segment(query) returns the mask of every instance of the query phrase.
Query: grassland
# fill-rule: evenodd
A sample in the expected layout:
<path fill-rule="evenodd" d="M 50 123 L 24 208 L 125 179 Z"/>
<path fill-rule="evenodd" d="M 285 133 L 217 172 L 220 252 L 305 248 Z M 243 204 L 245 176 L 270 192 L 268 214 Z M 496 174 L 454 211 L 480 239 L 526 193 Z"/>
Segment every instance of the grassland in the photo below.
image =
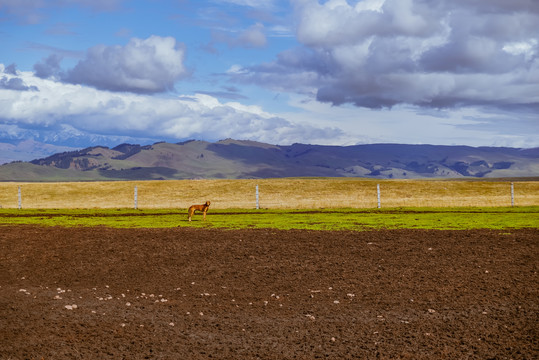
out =
<path fill-rule="evenodd" d="M 351 230 L 412 228 L 425 229 L 490 229 L 539 228 L 539 181 L 514 181 L 514 206 L 511 208 L 511 183 L 507 181 L 404 180 L 382 181 L 358 179 L 299 178 L 294 179 L 236 180 L 209 180 L 89 182 L 35 183 L 0 183 L 0 225 L 17 224 L 33 224 L 50 226 L 164 227 L 190 226 L 194 227 L 304 229 L 323 230 Z M 212 200 L 207 222 L 201 221 L 201 216 L 195 216 L 194 222 L 187 222 L 186 210 L 190 204 L 202 203 L 207 200 Z M 381 191 L 381 208 L 378 208 L 377 184 Z M 256 209 L 256 185 L 259 189 L 259 209 Z M 18 187 L 21 191 L 21 209 L 18 209 Z M 137 189 L 137 209 L 134 200 L 135 185 Z"/>
<path fill-rule="evenodd" d="M 182 209 L 211 199 L 212 204 L 211 209 L 252 209 L 256 207 L 255 188 L 259 186 L 259 207 L 266 209 L 306 209 L 339 208 L 372 209 L 378 206 L 377 185 L 380 185 L 381 208 L 415 207 L 498 207 L 511 206 L 511 181 L 438 180 L 369 180 L 353 178 L 293 178 L 289 179 L 211 180 L 131 181 L 26 183 L 0 182 L 0 207 L 5 208 L 18 208 L 18 188 L 21 188 L 21 205 L 23 209 L 103 209 L 134 208 L 134 190 L 137 186 L 137 209 Z M 514 206 L 539 206 L 539 181 L 514 181 Z"/>
<path fill-rule="evenodd" d="M 0 209 L 0 225 L 30 224 L 44 226 L 61 226 L 65 227 L 84 226 L 103 226 L 123 228 L 155 228 L 188 227 L 243 229 L 248 228 L 295 229 L 318 230 L 348 230 L 357 231 L 377 229 L 429 229 L 452 230 L 539 228 L 539 206 L 529 207 L 479 208 L 404 208 L 363 210 L 353 209 L 297 210 L 255 210 L 233 209 L 209 211 L 206 221 L 202 221 L 202 215 L 195 216 L 192 222 L 187 222 L 187 214 L 185 210 L 165 210 L 97 209 L 74 210 L 58 209 L 26 210 Z"/>

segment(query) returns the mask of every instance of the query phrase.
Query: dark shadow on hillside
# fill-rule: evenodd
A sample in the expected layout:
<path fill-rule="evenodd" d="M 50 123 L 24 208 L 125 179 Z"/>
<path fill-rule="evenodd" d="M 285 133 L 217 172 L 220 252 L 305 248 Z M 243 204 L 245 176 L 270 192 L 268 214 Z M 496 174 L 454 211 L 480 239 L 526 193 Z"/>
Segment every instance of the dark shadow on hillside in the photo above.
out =
<path fill-rule="evenodd" d="M 165 167 L 135 167 L 135 168 L 120 170 L 107 170 L 99 169 L 98 171 L 101 176 L 113 179 L 134 180 L 161 180 L 174 178 L 174 177 L 178 170 Z"/>

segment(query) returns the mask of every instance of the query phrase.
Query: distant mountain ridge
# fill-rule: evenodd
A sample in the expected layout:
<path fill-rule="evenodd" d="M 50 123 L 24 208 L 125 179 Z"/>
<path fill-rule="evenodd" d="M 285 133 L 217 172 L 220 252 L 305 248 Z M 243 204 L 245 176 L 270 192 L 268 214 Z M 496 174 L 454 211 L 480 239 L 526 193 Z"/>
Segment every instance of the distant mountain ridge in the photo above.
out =
<path fill-rule="evenodd" d="M 7 143 L 0 142 L 0 165 L 6 163 L 18 160 L 23 161 L 29 161 L 38 157 L 45 157 L 60 152 L 75 150 L 75 148 L 66 146 L 53 145 L 29 139 L 17 142 Z"/>
<path fill-rule="evenodd" d="M 539 148 L 525 149 L 489 147 L 385 144 L 377 144 L 346 146 L 331 146 L 300 144 L 282 146 L 250 141 L 227 139 L 215 143 L 193 140 L 180 143 L 160 142 L 145 146 L 125 143 L 112 148 L 97 146 L 75 151 L 65 152 L 27 162 L 17 162 L 0 166 L 0 181 L 42 181 L 196 179 L 204 178 L 221 179 L 296 177 L 355 177 L 396 179 L 477 177 L 481 178 L 516 177 L 539 177 Z"/>

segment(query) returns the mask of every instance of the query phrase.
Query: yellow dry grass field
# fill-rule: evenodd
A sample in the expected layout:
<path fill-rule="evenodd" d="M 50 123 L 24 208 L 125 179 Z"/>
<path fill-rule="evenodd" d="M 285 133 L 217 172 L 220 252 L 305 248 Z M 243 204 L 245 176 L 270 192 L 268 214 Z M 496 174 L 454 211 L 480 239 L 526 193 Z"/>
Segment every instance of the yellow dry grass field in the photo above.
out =
<path fill-rule="evenodd" d="M 208 200 L 212 202 L 211 209 L 228 209 L 232 208 L 251 209 L 256 208 L 256 185 L 259 190 L 259 208 L 278 209 L 346 208 L 374 208 L 378 207 L 377 184 L 380 188 L 380 203 L 382 208 L 404 207 L 484 207 L 511 206 L 511 181 L 443 180 L 380 180 L 341 178 L 290 178 L 283 179 L 226 180 L 125 181 L 95 182 L 16 183 L 12 182 L 0 183 L 0 207 L 5 208 L 18 208 L 19 204 L 18 190 L 20 186 L 21 208 L 26 209 L 50 209 L 135 208 L 135 186 L 137 190 L 137 208 L 144 209 L 188 208 L 192 204 L 201 204 Z M 514 206 L 528 206 L 539 205 L 539 181 L 515 181 L 514 186 Z"/>

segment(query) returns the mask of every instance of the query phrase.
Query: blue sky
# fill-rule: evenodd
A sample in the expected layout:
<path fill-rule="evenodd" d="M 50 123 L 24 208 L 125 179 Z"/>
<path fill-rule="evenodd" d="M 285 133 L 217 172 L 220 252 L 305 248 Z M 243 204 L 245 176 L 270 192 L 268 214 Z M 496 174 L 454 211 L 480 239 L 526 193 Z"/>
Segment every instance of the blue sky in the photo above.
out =
<path fill-rule="evenodd" d="M 163 140 L 175 142 L 190 139 L 214 141 L 227 138 L 246 139 L 278 144 L 305 143 L 343 145 L 370 143 L 398 143 L 484 146 L 539 147 L 539 1 L 527 0 L 221 0 L 0 0 L 0 143 L 11 144 L 33 141 L 59 147 L 113 146 L 125 142 L 145 144 Z"/>

